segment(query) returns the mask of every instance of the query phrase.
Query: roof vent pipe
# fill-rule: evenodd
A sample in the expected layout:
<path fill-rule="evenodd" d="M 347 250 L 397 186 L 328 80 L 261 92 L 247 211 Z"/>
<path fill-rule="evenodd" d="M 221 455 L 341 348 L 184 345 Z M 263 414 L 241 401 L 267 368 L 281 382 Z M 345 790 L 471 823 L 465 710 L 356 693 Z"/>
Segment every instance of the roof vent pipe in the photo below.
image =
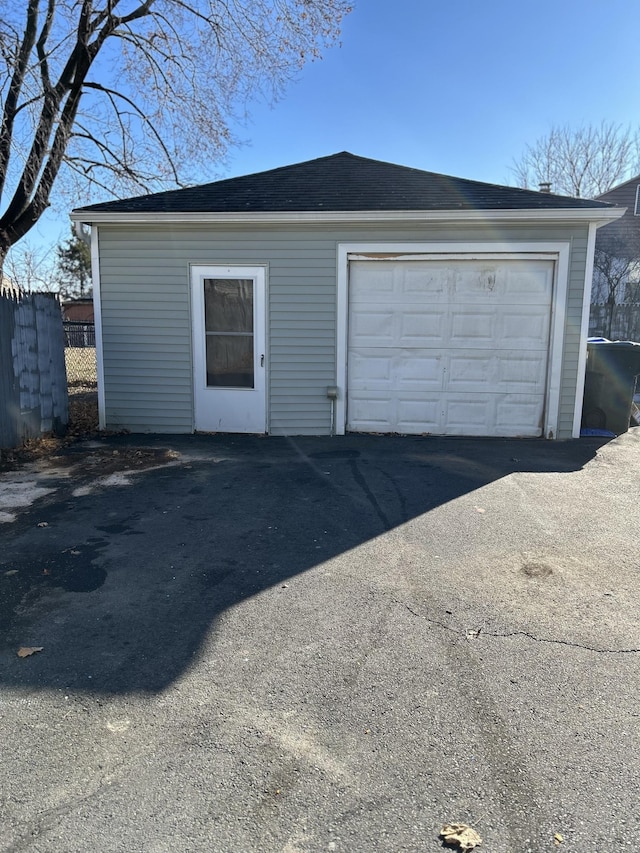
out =
<path fill-rule="evenodd" d="M 550 194 L 551 192 L 551 182 L 540 182 L 539 185 L 539 192 L 542 193 Z"/>

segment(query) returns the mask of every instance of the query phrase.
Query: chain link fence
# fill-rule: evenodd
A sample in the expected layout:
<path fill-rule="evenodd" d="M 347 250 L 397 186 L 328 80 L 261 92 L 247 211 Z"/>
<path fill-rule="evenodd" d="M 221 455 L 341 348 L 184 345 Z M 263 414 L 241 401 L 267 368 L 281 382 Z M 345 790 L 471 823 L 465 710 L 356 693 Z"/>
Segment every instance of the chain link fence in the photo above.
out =
<path fill-rule="evenodd" d="M 98 426 L 96 353 L 95 342 L 95 323 L 65 320 L 63 324 L 65 341 L 65 358 L 69 398 L 69 434 L 83 436 L 94 432 Z"/>
<path fill-rule="evenodd" d="M 72 321 L 63 321 L 65 340 L 65 357 L 69 395 L 89 392 L 97 390 L 97 378 L 95 340 L 95 323 Z"/>

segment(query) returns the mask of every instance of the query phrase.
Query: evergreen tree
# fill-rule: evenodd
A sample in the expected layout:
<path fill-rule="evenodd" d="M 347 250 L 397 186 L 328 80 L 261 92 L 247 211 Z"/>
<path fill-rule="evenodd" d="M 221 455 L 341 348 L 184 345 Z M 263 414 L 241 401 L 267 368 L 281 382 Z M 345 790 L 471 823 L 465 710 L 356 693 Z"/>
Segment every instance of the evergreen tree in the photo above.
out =
<path fill-rule="evenodd" d="M 59 292 L 67 298 L 83 298 L 91 296 L 91 255 L 89 245 L 77 234 L 72 225 L 70 238 L 58 245 L 56 250 L 59 281 Z"/>

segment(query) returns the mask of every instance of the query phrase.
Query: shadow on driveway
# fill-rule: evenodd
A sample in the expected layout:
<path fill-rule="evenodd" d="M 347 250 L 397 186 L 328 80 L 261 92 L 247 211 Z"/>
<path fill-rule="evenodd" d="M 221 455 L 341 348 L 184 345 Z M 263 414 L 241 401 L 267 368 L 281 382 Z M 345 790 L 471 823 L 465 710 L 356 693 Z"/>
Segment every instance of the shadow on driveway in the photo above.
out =
<path fill-rule="evenodd" d="M 581 469 L 605 441 L 596 438 L 564 443 L 537 441 L 358 436 L 290 439 L 227 436 L 151 437 L 124 436 L 102 440 L 99 447 L 122 453 L 141 448 L 170 448 L 180 454 L 175 464 L 133 474 L 126 485 L 119 481 L 77 494 L 82 468 L 68 480 L 61 479 L 55 492 L 37 501 L 13 523 L 0 526 L 0 683 L 34 689 L 85 690 L 107 694 L 162 691 L 191 665 L 210 629 L 227 609 L 417 517 L 514 472 L 569 472 Z M 44 646 L 44 652 L 23 660 L 15 656 L 19 646 Z M 75 447 L 67 452 L 77 459 L 91 451 Z M 327 601 L 318 603 L 320 618 Z"/>

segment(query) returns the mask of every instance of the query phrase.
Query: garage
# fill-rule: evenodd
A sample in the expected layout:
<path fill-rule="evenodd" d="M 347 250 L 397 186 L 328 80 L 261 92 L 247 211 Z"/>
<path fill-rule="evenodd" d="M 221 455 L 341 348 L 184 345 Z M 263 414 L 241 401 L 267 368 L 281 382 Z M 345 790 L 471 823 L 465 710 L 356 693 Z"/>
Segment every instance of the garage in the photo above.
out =
<path fill-rule="evenodd" d="M 540 437 L 543 431 L 548 370 L 554 261 L 534 255 L 507 259 L 458 256 L 404 260 L 384 259 L 351 261 L 349 271 L 349 314 L 347 430 L 380 433 Z"/>
<path fill-rule="evenodd" d="M 138 432 L 244 432 L 285 436 L 365 433 L 429 435 L 568 438 L 580 435 L 591 278 L 597 228 L 620 217 L 623 210 L 602 202 L 485 183 L 339 152 L 325 157 L 196 186 L 92 205 L 73 211 L 74 221 L 90 224 L 100 428 Z"/>

